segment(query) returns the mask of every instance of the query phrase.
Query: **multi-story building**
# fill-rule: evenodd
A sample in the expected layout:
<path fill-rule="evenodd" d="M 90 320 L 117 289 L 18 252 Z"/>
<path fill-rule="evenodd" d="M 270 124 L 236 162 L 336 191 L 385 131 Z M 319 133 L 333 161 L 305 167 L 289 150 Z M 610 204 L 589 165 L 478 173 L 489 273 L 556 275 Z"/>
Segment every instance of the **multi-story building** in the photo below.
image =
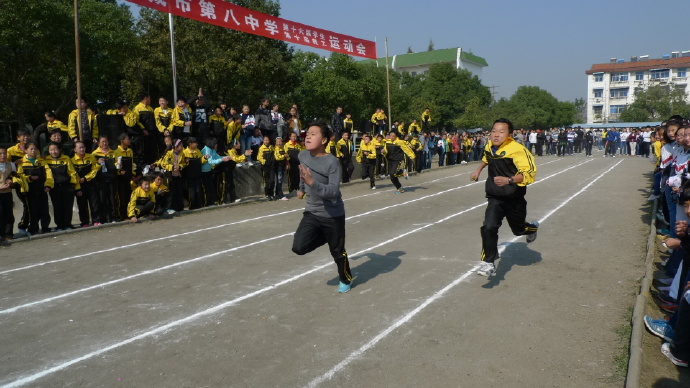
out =
<path fill-rule="evenodd" d="M 428 73 L 430 66 L 436 63 L 451 63 L 458 69 L 465 69 L 482 79 L 482 68 L 489 66 L 485 59 L 460 48 L 452 48 L 450 49 L 443 49 L 413 53 L 402 54 L 389 57 L 389 66 L 396 71 L 409 73 L 412 75 L 422 75 Z M 386 66 L 386 57 L 377 59 L 378 66 Z"/>
<path fill-rule="evenodd" d="M 633 57 L 628 61 L 616 58 L 612 58 L 609 63 L 595 64 L 586 72 L 588 77 L 587 94 L 587 123 L 610 123 L 618 122 L 620 114 L 630 104 L 635 101 L 635 90 L 644 89 L 654 85 L 674 86 L 685 90 L 687 95 L 687 73 L 690 68 L 690 51 L 675 52 L 660 59 L 649 59 L 648 55 Z"/>

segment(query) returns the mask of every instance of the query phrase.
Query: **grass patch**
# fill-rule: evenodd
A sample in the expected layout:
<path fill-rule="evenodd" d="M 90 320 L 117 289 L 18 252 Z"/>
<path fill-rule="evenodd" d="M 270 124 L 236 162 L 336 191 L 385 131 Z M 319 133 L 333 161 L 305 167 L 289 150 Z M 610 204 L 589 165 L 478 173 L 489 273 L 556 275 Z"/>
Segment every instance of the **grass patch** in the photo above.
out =
<path fill-rule="evenodd" d="M 617 353 L 614 357 L 614 362 L 615 368 L 610 379 L 613 382 L 625 381 L 627 374 L 630 352 L 630 343 L 632 331 L 632 324 L 631 320 L 633 314 L 634 306 L 628 306 L 623 321 L 624 323 L 615 328 L 615 332 L 618 344 L 618 349 Z"/>

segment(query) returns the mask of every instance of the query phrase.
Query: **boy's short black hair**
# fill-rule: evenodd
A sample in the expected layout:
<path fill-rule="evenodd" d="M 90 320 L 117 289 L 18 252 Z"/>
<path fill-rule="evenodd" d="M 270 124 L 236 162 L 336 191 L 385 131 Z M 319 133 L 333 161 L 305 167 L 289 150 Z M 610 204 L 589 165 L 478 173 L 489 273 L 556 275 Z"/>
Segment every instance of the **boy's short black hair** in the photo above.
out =
<path fill-rule="evenodd" d="M 211 136 L 206 139 L 205 145 L 210 148 L 213 149 L 218 143 L 217 139 L 216 138 Z"/>
<path fill-rule="evenodd" d="M 18 129 L 17 132 L 17 137 L 22 136 L 29 136 L 30 134 L 28 130 L 24 129 Z"/>
<path fill-rule="evenodd" d="M 183 97 L 182 98 L 181 96 L 177 98 L 176 102 L 180 102 L 181 101 L 185 103 L 187 103 L 187 99 Z"/>
<path fill-rule="evenodd" d="M 121 133 L 118 137 L 118 139 L 120 142 L 124 140 L 129 138 L 129 135 L 126 133 Z M 101 138 L 103 138 L 102 136 Z"/>
<path fill-rule="evenodd" d="M 62 151 L 61 146 L 59 143 L 51 141 L 52 142 L 49 142 L 47 146 L 48 146 L 48 149 L 50 146 L 54 146 L 58 147 L 59 150 Z"/>
<path fill-rule="evenodd" d="M 148 97 L 150 97 L 150 94 L 146 92 L 140 92 L 138 95 L 138 101 L 141 101 Z"/>
<path fill-rule="evenodd" d="M 188 137 L 185 142 L 187 146 L 188 146 L 193 143 L 198 143 L 197 139 L 194 137 Z"/>
<path fill-rule="evenodd" d="M 138 184 L 140 185 L 144 182 L 152 183 L 151 182 L 151 178 L 147 176 L 143 176 L 139 178 Z"/>
<path fill-rule="evenodd" d="M 115 106 L 118 110 L 126 106 L 129 106 L 129 104 L 126 100 L 122 99 L 120 99 L 116 101 Z"/>
<path fill-rule="evenodd" d="M 500 118 L 493 122 L 494 126 L 497 123 L 504 123 L 508 125 L 509 133 L 512 134 L 514 130 L 514 126 L 512 122 L 509 120 L 505 118 Z M 493 128 L 493 125 L 492 126 Z"/>
<path fill-rule="evenodd" d="M 45 116 L 46 116 L 50 118 L 55 118 L 56 116 L 55 112 L 51 111 L 47 111 L 45 112 Z"/>
<path fill-rule="evenodd" d="M 307 125 L 307 129 L 313 126 L 319 127 L 323 138 L 330 139 L 331 135 L 332 135 L 331 131 L 324 120 L 317 120 L 312 122 Z"/>

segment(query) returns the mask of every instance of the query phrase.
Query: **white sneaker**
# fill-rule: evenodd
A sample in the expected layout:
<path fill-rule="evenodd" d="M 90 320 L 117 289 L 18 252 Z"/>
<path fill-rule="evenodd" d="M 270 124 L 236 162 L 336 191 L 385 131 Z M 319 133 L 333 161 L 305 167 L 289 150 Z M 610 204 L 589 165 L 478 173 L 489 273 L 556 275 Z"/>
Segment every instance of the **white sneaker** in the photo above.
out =
<path fill-rule="evenodd" d="M 650 202 L 655 200 L 659 198 L 661 196 L 657 195 L 655 195 L 653 194 L 648 197 L 647 201 L 651 201 Z"/>
<path fill-rule="evenodd" d="M 374 187 L 371 187 L 372 190 L 376 190 L 376 186 L 372 186 Z"/>
<path fill-rule="evenodd" d="M 176 211 L 172 209 L 168 209 L 167 212 L 168 215 L 174 215 Z"/>
<path fill-rule="evenodd" d="M 537 236 L 537 231 L 535 231 L 535 232 L 526 236 L 526 241 L 528 244 L 533 242 L 536 240 Z M 538 230 L 539 224 L 539 222 L 537 221 L 533 221 L 532 223 Z"/>
<path fill-rule="evenodd" d="M 238 203 L 243 199 L 237 199 L 232 203 Z"/>
<path fill-rule="evenodd" d="M 477 271 L 477 275 L 484 276 L 488 277 L 496 273 L 496 268 L 494 264 L 495 263 L 484 262 L 486 261 L 481 261 L 480 263 L 480 267 Z"/>
<path fill-rule="evenodd" d="M 467 164 L 468 164 L 468 162 L 463 160 L 462 162 L 461 160 L 461 164 L 464 164 L 462 165 Z"/>
<path fill-rule="evenodd" d="M 288 201 L 289 199 L 288 198 L 284 196 L 284 198 L 283 196 L 280 200 L 284 201 Z"/>

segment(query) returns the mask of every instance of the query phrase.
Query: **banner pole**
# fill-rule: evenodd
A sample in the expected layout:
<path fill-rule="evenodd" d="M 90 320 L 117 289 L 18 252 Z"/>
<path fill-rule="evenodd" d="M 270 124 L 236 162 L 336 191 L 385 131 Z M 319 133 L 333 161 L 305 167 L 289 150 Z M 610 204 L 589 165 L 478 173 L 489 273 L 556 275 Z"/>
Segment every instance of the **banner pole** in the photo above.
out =
<path fill-rule="evenodd" d="M 173 14 L 169 13 L 169 23 L 170 37 L 171 55 L 172 69 L 173 85 L 174 105 L 177 101 L 177 84 L 176 63 L 174 39 Z"/>
<path fill-rule="evenodd" d="M 388 49 L 388 40 L 386 36 L 385 40 L 386 62 L 386 73 L 387 91 L 388 113 L 388 132 L 392 131 L 391 130 L 391 124 L 392 120 L 391 113 L 390 88 L 389 69 L 389 65 L 388 60 L 389 62 Z"/>
<path fill-rule="evenodd" d="M 78 136 L 80 141 L 83 141 L 82 118 L 83 111 L 82 107 L 82 103 L 80 71 L 80 56 L 79 33 L 78 8 L 78 0 L 74 0 L 74 26 L 75 48 L 76 76 L 77 107 L 78 113 L 77 119 L 78 131 Z"/>

